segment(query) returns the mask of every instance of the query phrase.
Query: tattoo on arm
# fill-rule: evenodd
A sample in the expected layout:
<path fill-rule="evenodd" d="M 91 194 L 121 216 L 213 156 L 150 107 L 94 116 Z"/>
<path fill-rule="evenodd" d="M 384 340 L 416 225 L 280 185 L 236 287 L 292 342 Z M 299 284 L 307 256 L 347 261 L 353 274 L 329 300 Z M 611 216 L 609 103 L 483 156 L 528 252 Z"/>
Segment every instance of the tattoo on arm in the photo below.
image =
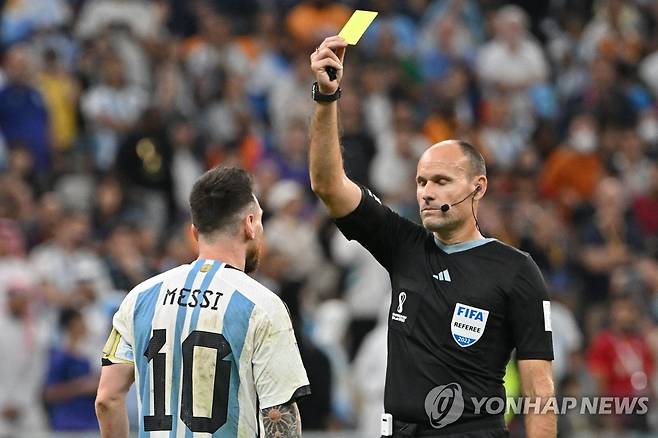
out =
<path fill-rule="evenodd" d="M 285 404 L 272 407 L 260 410 L 263 418 L 264 429 L 265 433 L 265 438 L 301 438 L 301 418 L 296 402 Z"/>

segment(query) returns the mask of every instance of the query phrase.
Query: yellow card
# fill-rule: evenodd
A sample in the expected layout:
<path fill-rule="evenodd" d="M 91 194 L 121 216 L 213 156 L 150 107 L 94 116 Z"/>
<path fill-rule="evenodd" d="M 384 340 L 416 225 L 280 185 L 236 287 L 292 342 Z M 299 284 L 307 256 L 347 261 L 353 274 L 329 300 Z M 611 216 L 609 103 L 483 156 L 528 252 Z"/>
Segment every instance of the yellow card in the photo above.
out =
<path fill-rule="evenodd" d="M 349 45 L 356 45 L 369 26 L 377 15 L 378 12 L 362 10 L 356 10 L 341 30 L 339 36 L 343 37 Z"/>

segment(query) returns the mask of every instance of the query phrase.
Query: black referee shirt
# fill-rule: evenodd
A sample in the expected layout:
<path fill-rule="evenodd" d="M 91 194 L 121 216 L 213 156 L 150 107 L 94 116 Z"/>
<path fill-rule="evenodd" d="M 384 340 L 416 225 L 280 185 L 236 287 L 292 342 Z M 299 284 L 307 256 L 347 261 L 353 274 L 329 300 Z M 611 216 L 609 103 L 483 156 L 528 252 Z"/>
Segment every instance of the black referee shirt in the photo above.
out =
<path fill-rule="evenodd" d="M 390 274 L 393 294 L 389 313 L 388 356 L 385 397 L 385 409 L 395 420 L 430 425 L 431 421 L 437 421 L 437 412 L 431 412 L 431 391 L 440 386 L 456 383 L 461 387 L 464 406 L 459 418 L 447 421 L 463 425 L 472 421 L 487 420 L 485 412 L 475 416 L 473 397 L 505 397 L 503 382 L 506 366 L 514 348 L 518 359 L 553 359 L 552 337 L 550 323 L 550 304 L 542 277 L 535 263 L 529 255 L 494 239 L 486 239 L 446 246 L 435 240 L 433 234 L 421 226 L 401 217 L 386 207 L 367 189 L 362 189 L 362 199 L 355 211 L 335 221 L 338 227 L 349 240 L 356 240 L 369 250 Z M 502 413 L 494 416 L 502 418 Z"/>

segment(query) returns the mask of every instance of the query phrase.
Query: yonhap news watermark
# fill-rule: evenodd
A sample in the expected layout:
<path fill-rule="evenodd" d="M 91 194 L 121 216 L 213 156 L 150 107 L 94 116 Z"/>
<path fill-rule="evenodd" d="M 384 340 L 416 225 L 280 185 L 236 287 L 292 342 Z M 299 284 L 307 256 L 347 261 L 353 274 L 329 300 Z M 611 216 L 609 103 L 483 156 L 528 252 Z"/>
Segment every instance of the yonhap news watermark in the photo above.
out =
<path fill-rule="evenodd" d="M 547 399 L 534 398 L 530 397 L 508 398 L 503 399 L 498 397 L 486 398 L 471 398 L 475 415 L 484 413 L 491 414 L 511 413 L 516 414 L 545 414 L 549 413 L 563 415 L 574 412 L 584 415 L 643 415 L 649 412 L 649 397 L 602 397 L 551 397 Z"/>
<path fill-rule="evenodd" d="M 604 396 L 582 397 L 551 397 L 547 398 L 531 397 L 470 397 L 465 400 L 460 383 L 453 382 L 446 385 L 437 386 L 428 393 L 425 400 L 425 410 L 432 426 L 438 429 L 446 426 L 458 420 L 464 412 L 465 408 L 477 415 L 487 414 L 491 415 L 508 414 L 548 414 L 563 415 L 574 413 L 585 415 L 646 415 L 649 411 L 650 400 L 648 396 L 628 397 L 608 397 Z M 471 401 L 467 407 L 466 400 Z"/>

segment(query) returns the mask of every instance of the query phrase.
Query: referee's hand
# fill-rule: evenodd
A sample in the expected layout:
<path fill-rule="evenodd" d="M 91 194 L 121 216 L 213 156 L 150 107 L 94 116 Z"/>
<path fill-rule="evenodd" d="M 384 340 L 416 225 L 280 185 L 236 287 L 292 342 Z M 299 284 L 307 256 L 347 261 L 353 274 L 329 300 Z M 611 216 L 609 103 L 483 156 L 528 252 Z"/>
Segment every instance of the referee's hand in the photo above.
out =
<path fill-rule="evenodd" d="M 311 68 L 319 87 L 319 91 L 323 94 L 332 94 L 336 92 L 338 88 L 343 75 L 343 60 L 347 43 L 341 36 L 333 36 L 325 39 L 322 43 L 310 56 Z M 326 70 L 327 67 L 333 67 L 336 71 L 336 79 L 332 81 L 329 76 Z"/>

